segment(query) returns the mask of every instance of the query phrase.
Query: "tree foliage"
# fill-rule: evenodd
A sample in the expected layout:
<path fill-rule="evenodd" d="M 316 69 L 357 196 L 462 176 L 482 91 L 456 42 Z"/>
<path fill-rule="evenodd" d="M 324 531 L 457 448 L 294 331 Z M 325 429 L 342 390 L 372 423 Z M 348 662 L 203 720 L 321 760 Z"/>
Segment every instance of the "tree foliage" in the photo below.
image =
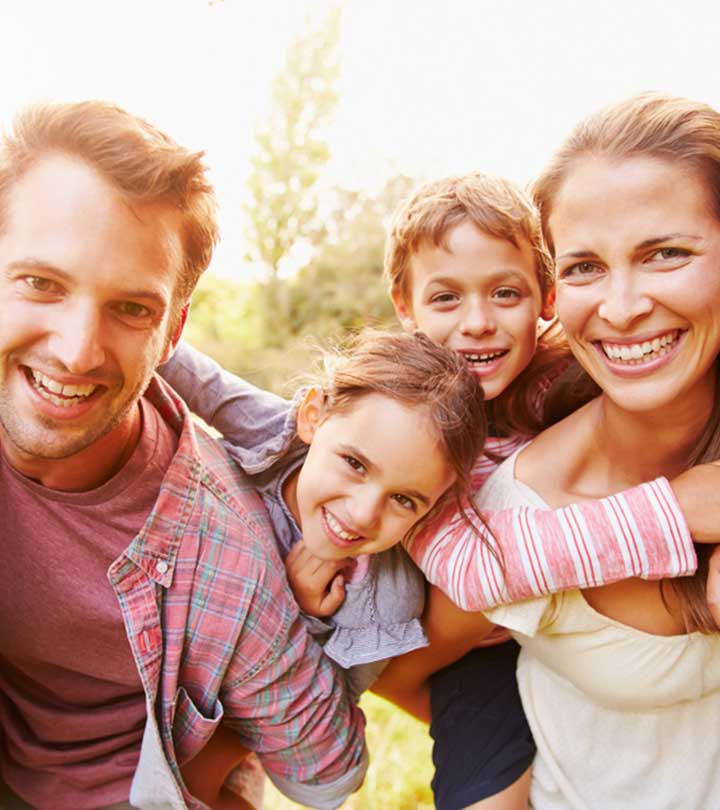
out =
<path fill-rule="evenodd" d="M 252 160 L 252 169 L 248 182 L 251 201 L 245 208 L 249 219 L 248 238 L 251 244 L 250 257 L 265 264 L 271 279 L 276 278 L 283 262 L 289 260 L 301 240 L 318 240 L 317 201 L 314 186 L 331 153 L 322 133 L 331 119 L 339 98 L 338 85 L 340 67 L 338 47 L 341 29 L 341 8 L 333 5 L 323 20 L 315 26 L 311 26 L 289 46 L 284 70 L 274 79 L 269 119 L 256 134 L 257 151 Z"/>

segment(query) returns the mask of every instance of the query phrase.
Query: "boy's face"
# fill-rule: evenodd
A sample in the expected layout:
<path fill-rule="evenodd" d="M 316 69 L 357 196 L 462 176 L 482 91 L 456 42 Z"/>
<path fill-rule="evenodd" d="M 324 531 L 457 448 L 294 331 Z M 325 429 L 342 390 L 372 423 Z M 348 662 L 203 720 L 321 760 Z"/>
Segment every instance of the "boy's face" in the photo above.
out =
<path fill-rule="evenodd" d="M 464 356 L 473 372 L 480 378 L 487 400 L 496 397 L 529 365 L 536 349 L 538 319 L 552 317 L 552 307 L 543 302 L 531 246 L 523 241 L 519 248 L 506 240 L 487 235 L 467 221 L 455 227 L 447 237 L 448 250 L 425 243 L 410 259 L 409 290 L 407 294 L 393 294 L 394 307 L 405 330 L 421 330 L 437 343 L 451 348 Z"/>

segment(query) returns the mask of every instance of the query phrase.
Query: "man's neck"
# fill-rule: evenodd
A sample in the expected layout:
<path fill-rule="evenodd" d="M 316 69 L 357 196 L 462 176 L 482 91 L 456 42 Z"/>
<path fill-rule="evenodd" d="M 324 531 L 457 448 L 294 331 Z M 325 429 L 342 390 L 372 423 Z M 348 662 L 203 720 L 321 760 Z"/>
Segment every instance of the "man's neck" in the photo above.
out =
<path fill-rule="evenodd" d="M 10 465 L 21 474 L 50 489 L 65 491 L 87 491 L 97 488 L 112 478 L 127 462 L 138 444 L 142 431 L 142 414 L 138 402 L 121 424 L 83 450 L 69 457 L 57 459 L 48 459 L 26 454 L 8 443 L 0 427 L 0 442 L 4 453 Z"/>

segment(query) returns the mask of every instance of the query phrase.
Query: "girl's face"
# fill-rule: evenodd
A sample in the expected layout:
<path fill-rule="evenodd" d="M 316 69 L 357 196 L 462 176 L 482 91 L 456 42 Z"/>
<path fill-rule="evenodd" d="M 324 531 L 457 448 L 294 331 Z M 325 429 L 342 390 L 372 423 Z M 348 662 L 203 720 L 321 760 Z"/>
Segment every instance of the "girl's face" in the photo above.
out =
<path fill-rule="evenodd" d="M 298 434 L 311 447 L 298 476 L 286 487 L 285 498 L 301 528 L 306 545 L 316 556 L 328 560 L 379 552 L 401 541 L 413 525 L 425 515 L 454 481 L 456 476 L 437 446 L 436 434 L 424 406 L 412 407 L 378 394 L 368 394 L 353 402 L 344 410 L 325 415 L 321 395 L 311 392 L 298 411 Z"/>
<path fill-rule="evenodd" d="M 720 348 L 720 225 L 702 177 L 686 166 L 644 156 L 612 161 L 606 158 L 588 157 L 573 166 L 556 199 L 548 223 L 555 247 L 557 274 L 557 309 L 574 355 L 603 390 L 619 407 L 636 412 L 649 412 L 675 404 L 687 409 L 707 408 L 713 397 L 714 364 Z"/>
<path fill-rule="evenodd" d="M 543 301 L 532 247 L 525 241 L 517 247 L 507 240 L 485 234 L 468 221 L 457 226 L 449 233 L 447 249 L 430 244 L 421 246 L 411 258 L 409 280 L 410 292 L 408 296 L 398 293 L 393 296 L 396 311 L 405 329 L 422 331 L 436 343 L 447 346 L 465 357 L 472 371 L 479 377 L 488 400 L 498 396 L 527 366 L 533 358 L 537 344 L 538 319 L 552 317 L 552 306 Z"/>

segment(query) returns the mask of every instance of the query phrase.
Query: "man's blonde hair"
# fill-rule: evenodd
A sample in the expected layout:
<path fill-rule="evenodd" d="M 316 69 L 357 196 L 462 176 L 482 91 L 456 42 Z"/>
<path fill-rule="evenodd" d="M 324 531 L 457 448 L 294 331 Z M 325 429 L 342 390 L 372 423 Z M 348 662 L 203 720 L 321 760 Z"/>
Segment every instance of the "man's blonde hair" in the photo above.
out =
<path fill-rule="evenodd" d="M 169 334 L 174 334 L 181 321 L 182 313 L 202 272 L 208 267 L 218 236 L 215 195 L 207 179 L 202 152 L 192 152 L 180 146 L 154 126 L 114 105 L 103 101 L 92 100 L 78 103 L 35 105 L 27 108 L 16 117 L 12 131 L 0 140 L 0 232 L 4 226 L 5 212 L 8 191 L 37 160 L 50 153 L 64 153 L 81 159 L 106 178 L 124 195 L 131 200 L 146 203 L 166 203 L 178 210 L 181 216 L 182 264 L 174 295 Z"/>

